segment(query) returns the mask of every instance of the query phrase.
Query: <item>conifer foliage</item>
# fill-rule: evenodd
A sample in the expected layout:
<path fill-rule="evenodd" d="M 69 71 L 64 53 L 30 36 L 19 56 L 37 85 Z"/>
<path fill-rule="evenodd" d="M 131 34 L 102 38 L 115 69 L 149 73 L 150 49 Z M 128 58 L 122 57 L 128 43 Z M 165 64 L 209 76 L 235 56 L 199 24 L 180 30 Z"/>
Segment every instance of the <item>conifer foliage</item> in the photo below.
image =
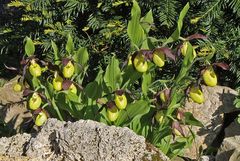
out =
<path fill-rule="evenodd" d="M 105 68 L 111 54 L 114 53 L 120 58 L 125 59 L 129 50 L 130 43 L 126 34 L 127 23 L 130 18 L 130 11 L 132 4 L 132 0 L 100 0 L 96 1 L 90 0 L 3 0 L 0 9 L 0 14 L 1 18 L 0 25 L 0 58 L 1 69 L 0 74 L 6 72 L 3 65 L 4 63 L 15 66 L 18 64 L 10 58 L 16 59 L 20 59 L 23 53 L 22 46 L 22 42 L 27 35 L 32 38 L 38 50 L 50 51 L 48 55 L 40 55 L 52 60 L 53 54 L 50 50 L 51 46 L 51 40 L 55 41 L 58 45 L 64 44 L 66 36 L 70 33 L 72 34 L 75 42 L 80 46 L 85 46 L 89 48 L 91 55 L 95 57 L 95 61 L 90 62 Z M 229 80 L 231 79 L 228 75 L 237 79 L 237 84 L 232 87 L 238 87 L 240 81 L 239 64 L 240 58 L 239 40 L 240 30 L 239 26 L 240 18 L 240 0 L 190 0 L 190 11 L 184 24 L 185 35 L 189 35 L 195 33 L 202 33 L 208 35 L 216 50 L 216 60 L 224 61 L 230 64 L 231 70 L 223 75 L 230 81 L 229 85 L 234 83 Z M 139 0 L 139 4 L 142 9 L 142 15 L 146 14 L 148 10 L 152 9 L 155 25 L 154 23 L 150 34 L 163 38 L 169 37 L 176 25 L 176 21 L 180 11 L 187 2 L 179 0 Z"/>

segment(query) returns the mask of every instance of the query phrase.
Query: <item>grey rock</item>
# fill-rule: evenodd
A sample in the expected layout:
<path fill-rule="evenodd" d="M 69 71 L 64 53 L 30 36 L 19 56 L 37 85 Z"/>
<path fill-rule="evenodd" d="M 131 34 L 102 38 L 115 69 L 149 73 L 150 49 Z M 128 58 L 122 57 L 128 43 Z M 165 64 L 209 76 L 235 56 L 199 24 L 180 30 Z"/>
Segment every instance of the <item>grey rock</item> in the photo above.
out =
<path fill-rule="evenodd" d="M 14 103 L 8 104 L 1 108 L 0 111 L 0 118 L 5 122 L 9 129 L 13 129 L 11 130 L 15 132 L 16 133 L 20 133 L 18 132 L 24 131 L 23 125 L 26 120 L 31 118 L 32 116 L 31 112 L 27 109 L 26 101 L 21 103 Z"/>
<path fill-rule="evenodd" d="M 49 119 L 40 132 L 35 135 L 24 134 L 25 137 L 21 139 L 21 135 L 17 135 L 10 138 L 0 138 L 0 145 L 3 144 L 2 149 L 0 149 L 0 155 L 9 155 L 13 157 L 20 156 L 24 154 L 31 159 L 34 159 L 39 161 L 44 160 L 67 160 L 102 161 L 125 161 L 136 160 L 153 161 L 151 160 L 160 161 L 169 161 L 169 158 L 151 145 L 146 142 L 144 137 L 136 135 L 134 132 L 127 128 L 123 128 L 112 126 L 106 126 L 105 124 L 87 120 L 80 120 L 74 123 L 68 122 L 62 122 L 55 119 Z M 25 141 L 21 141 L 16 147 L 14 143 L 17 138 Z"/>
<path fill-rule="evenodd" d="M 11 103 L 13 103 L 18 102 L 22 100 L 22 92 L 16 92 L 13 90 L 13 86 L 17 83 L 17 81 L 20 76 L 18 76 L 14 78 L 5 84 L 4 85 L 3 87 L 0 87 L 0 104 L 5 105 Z"/>
<path fill-rule="evenodd" d="M 233 106 L 233 101 L 238 93 L 234 90 L 228 87 L 221 86 L 217 86 L 213 87 L 202 86 L 205 99 L 205 102 L 202 104 L 198 104 L 191 101 L 187 101 L 185 105 L 185 111 L 193 113 L 193 116 L 197 119 L 202 122 L 204 126 L 203 128 L 199 127 L 192 127 L 192 131 L 197 134 L 194 142 L 191 148 L 187 149 L 185 152 L 185 156 L 190 157 L 188 158 L 194 159 L 198 158 L 199 154 L 198 153 L 200 146 L 204 149 L 211 145 L 213 141 L 219 133 L 222 127 L 225 113 L 229 113 L 238 110 Z"/>
<path fill-rule="evenodd" d="M 9 129 L 16 133 L 21 132 L 23 130 L 23 126 L 22 126 L 25 120 L 32 117 L 31 113 L 28 111 L 27 106 L 25 101 L 21 101 L 23 100 L 22 96 L 22 92 L 17 92 L 13 91 L 13 87 L 17 81 L 19 77 L 18 75 L 17 77 L 16 77 L 8 82 L 2 87 L 0 89 L 0 119 L 4 121 Z"/>
<path fill-rule="evenodd" d="M 205 156 L 201 156 L 200 159 L 200 161 L 215 161 L 215 157 L 213 156 L 203 155 Z"/>
<path fill-rule="evenodd" d="M 219 149 L 218 150 L 216 157 L 216 161 L 229 160 L 230 160 L 231 157 L 231 161 L 239 161 L 240 151 L 240 126 L 236 121 L 232 123 L 225 129 L 225 137 Z"/>
<path fill-rule="evenodd" d="M 1 156 L 0 157 L 0 161 L 34 161 L 34 159 L 31 159 L 28 157 L 23 156 L 19 157 L 12 157 L 3 155 Z"/>
<path fill-rule="evenodd" d="M 240 147 L 237 147 L 234 151 L 233 153 L 229 159 L 229 161 L 240 161 Z"/>
<path fill-rule="evenodd" d="M 6 138 L 8 137 L 2 137 L 0 143 L 0 155 L 6 155 L 11 157 L 15 157 L 23 155 L 24 151 L 25 151 L 25 147 L 31 137 L 31 135 L 29 134 L 25 134 L 25 133 L 23 134 L 18 134 L 12 137 Z"/>
<path fill-rule="evenodd" d="M 53 148 L 57 149 L 52 144 L 53 140 L 54 142 L 55 135 L 53 134 L 57 133 L 58 130 L 62 130 L 64 126 L 67 123 L 59 121 L 55 119 L 49 119 L 47 123 L 46 123 L 38 134 L 30 139 L 28 144 L 26 147 L 26 155 L 32 158 L 39 158 L 39 160 L 43 160 L 51 156 L 54 154 L 54 149 L 51 148 Z"/>

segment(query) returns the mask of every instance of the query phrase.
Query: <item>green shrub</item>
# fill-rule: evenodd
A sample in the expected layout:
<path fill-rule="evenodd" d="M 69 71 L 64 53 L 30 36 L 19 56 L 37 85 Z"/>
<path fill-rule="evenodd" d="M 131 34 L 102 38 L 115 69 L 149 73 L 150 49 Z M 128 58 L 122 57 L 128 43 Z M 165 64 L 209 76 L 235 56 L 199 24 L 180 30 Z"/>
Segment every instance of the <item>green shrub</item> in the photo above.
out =
<path fill-rule="evenodd" d="M 83 46 L 87 47 L 90 53 L 90 62 L 91 66 L 88 70 L 89 75 L 88 80 L 93 80 L 96 75 L 99 68 L 105 69 L 113 53 L 122 60 L 126 59 L 127 55 L 130 51 L 130 42 L 127 36 L 126 27 L 130 16 L 129 12 L 132 4 L 130 0 L 120 1 L 107 0 L 103 1 L 73 0 L 24 0 L 18 1 L 4 2 L 0 11 L 2 15 L 0 25 L 0 40 L 1 58 L 0 69 L 2 74 L 7 72 L 4 68 L 4 63 L 10 66 L 18 66 L 14 60 L 20 60 L 24 52 L 22 49 L 22 40 L 27 36 L 32 38 L 36 46 L 38 55 L 49 60 L 53 60 L 53 54 L 51 51 L 51 39 L 58 45 L 60 49 L 63 49 L 67 35 L 70 33 L 74 40 L 76 46 Z M 226 71 L 216 70 L 217 74 L 221 75 L 219 83 L 223 85 L 231 86 L 233 88 L 239 87 L 239 59 L 239 29 L 238 25 L 239 17 L 239 5 L 238 0 L 229 1 L 229 0 L 194 0 L 190 2 L 191 8 L 183 25 L 184 32 L 181 34 L 184 36 L 190 35 L 198 32 L 208 36 L 217 53 L 212 60 L 213 62 L 222 61 L 230 64 L 230 71 Z M 177 23 L 178 14 L 186 3 L 179 0 L 153 0 L 147 1 L 139 0 L 139 5 L 144 9 L 142 12 L 144 16 L 151 8 L 155 24 L 153 25 L 149 35 L 153 35 L 158 39 L 164 39 L 170 36 Z M 172 76 L 173 70 L 169 70 L 163 69 L 162 73 L 169 80 Z M 174 63 L 169 64 L 167 69 L 175 69 Z M 207 42 L 201 41 L 202 47 Z M 63 51 L 59 52 L 64 55 Z"/>

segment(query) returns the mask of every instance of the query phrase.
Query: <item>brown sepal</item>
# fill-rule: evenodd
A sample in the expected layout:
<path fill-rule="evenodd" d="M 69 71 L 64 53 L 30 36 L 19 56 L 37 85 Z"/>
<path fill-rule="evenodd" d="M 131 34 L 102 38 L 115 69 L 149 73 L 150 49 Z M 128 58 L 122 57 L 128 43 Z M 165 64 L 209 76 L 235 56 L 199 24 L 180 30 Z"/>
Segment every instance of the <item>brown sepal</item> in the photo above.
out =
<path fill-rule="evenodd" d="M 230 68 L 228 64 L 221 62 L 217 63 L 214 63 L 211 65 L 216 66 L 222 68 L 224 70 L 229 70 L 229 68 Z"/>
<path fill-rule="evenodd" d="M 23 92 L 23 96 L 25 97 L 33 93 L 34 93 L 34 91 L 28 88 L 25 88 Z"/>
<path fill-rule="evenodd" d="M 70 86 L 71 86 L 73 82 L 70 80 L 64 80 L 62 84 L 63 91 L 64 90 L 68 90 Z"/>
<path fill-rule="evenodd" d="M 207 39 L 208 37 L 204 35 L 196 33 L 196 34 L 191 35 L 186 38 L 186 40 L 200 39 Z"/>
<path fill-rule="evenodd" d="M 174 53 L 173 55 L 173 52 L 170 48 L 166 47 L 160 47 L 162 48 L 157 48 L 153 51 L 158 51 L 163 52 L 166 56 L 167 57 L 173 60 L 174 61 L 176 61 L 176 57 Z"/>
<path fill-rule="evenodd" d="M 110 109 L 115 107 L 116 106 L 114 101 L 108 101 L 106 104 L 107 108 L 111 108 Z"/>
<path fill-rule="evenodd" d="M 117 91 L 116 89 L 115 94 L 121 96 L 126 92 L 122 89 L 118 90 Z"/>
<path fill-rule="evenodd" d="M 67 58 L 63 58 L 62 61 L 63 66 L 66 66 L 67 65 L 70 60 L 71 62 L 71 59 Z"/>

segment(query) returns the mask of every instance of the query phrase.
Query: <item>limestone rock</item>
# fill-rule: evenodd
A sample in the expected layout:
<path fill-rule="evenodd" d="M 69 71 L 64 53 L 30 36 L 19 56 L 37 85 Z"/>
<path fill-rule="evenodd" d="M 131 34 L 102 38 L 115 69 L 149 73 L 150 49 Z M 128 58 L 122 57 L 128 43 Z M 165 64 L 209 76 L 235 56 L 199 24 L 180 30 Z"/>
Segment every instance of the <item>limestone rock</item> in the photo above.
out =
<path fill-rule="evenodd" d="M 13 87 L 17 81 L 19 77 L 20 76 L 18 76 L 11 80 L 2 87 L 0 89 L 0 119 L 2 119 L 6 124 L 8 128 L 12 130 L 13 133 L 17 133 L 21 131 L 23 128 L 23 124 L 27 119 L 33 117 L 27 108 L 26 102 L 22 101 L 22 92 L 17 92 L 13 91 Z"/>
<path fill-rule="evenodd" d="M 234 151 L 230 158 L 229 157 L 229 161 L 239 161 L 240 159 L 240 147 L 237 147 Z"/>
<path fill-rule="evenodd" d="M 26 120 L 32 117 L 32 115 L 30 111 L 27 108 L 26 102 L 22 102 L 24 103 L 14 103 L 6 105 L 0 109 L 0 118 L 5 122 L 9 129 L 10 129 L 16 133 L 19 133 L 20 131 L 24 131 L 23 128 L 23 126 Z"/>
<path fill-rule="evenodd" d="M 230 160 L 231 157 L 231 161 L 239 161 L 240 151 L 240 126 L 236 121 L 232 123 L 225 129 L 225 137 L 222 143 L 220 149 L 219 147 L 218 152 L 216 156 L 216 161 L 229 160 Z"/>
<path fill-rule="evenodd" d="M 0 161 L 30 161 L 30 158 L 24 156 L 18 157 L 17 157 L 3 156 L 5 155 L 1 156 L 0 157 Z M 33 161 L 32 159 L 31 161 Z"/>
<path fill-rule="evenodd" d="M 8 137 L 2 137 L 0 140 L 0 156 L 2 155 L 6 155 L 12 157 L 17 157 L 23 155 L 23 154 L 25 150 L 25 146 L 28 141 L 31 137 L 31 135 L 29 134 L 25 134 L 25 133 L 23 134 L 18 134 L 12 137 L 6 138 Z"/>
<path fill-rule="evenodd" d="M 202 86 L 205 99 L 205 101 L 203 104 L 199 104 L 189 101 L 186 102 L 185 107 L 185 111 L 193 113 L 193 116 L 197 119 L 202 122 L 204 126 L 203 128 L 197 127 L 193 127 L 192 130 L 197 134 L 196 137 L 195 141 L 192 146 L 191 148 L 186 150 L 185 155 L 189 157 L 189 158 L 196 159 L 198 156 L 198 152 L 200 145 L 204 149 L 209 146 L 218 134 L 220 131 L 222 127 L 224 118 L 224 113 L 228 113 L 238 110 L 233 106 L 233 101 L 238 93 L 234 90 L 228 87 L 220 86 L 216 86 L 214 87 Z"/>
<path fill-rule="evenodd" d="M 0 88 L 0 104 L 5 105 L 9 103 L 13 103 L 18 102 L 22 100 L 22 92 L 16 92 L 13 90 L 13 86 L 16 84 L 19 77 L 20 76 L 18 76 L 14 78 L 5 84 L 4 85 L 4 86 Z"/>
<path fill-rule="evenodd" d="M 201 156 L 200 159 L 200 161 L 215 161 L 215 157 L 213 156 L 203 155 L 205 156 Z"/>
<path fill-rule="evenodd" d="M 13 157 L 24 155 L 30 158 L 30 160 L 34 159 L 39 161 L 44 160 L 81 160 L 88 161 L 92 160 L 97 161 L 127 161 L 136 160 L 153 161 L 151 160 L 160 161 L 169 161 L 169 158 L 152 146 L 146 142 L 144 137 L 136 135 L 134 132 L 127 128 L 123 128 L 112 126 L 106 126 L 105 124 L 96 122 L 89 120 L 80 120 L 74 123 L 68 122 L 62 122 L 55 119 L 49 119 L 40 132 L 35 135 L 24 134 L 22 139 L 19 134 L 10 138 L 0 138 L 0 144 L 4 145 L 0 151 L 0 155 L 9 155 Z M 18 145 L 15 144 L 17 138 L 24 141 L 20 141 Z M 11 149 L 11 152 L 8 150 Z"/>

